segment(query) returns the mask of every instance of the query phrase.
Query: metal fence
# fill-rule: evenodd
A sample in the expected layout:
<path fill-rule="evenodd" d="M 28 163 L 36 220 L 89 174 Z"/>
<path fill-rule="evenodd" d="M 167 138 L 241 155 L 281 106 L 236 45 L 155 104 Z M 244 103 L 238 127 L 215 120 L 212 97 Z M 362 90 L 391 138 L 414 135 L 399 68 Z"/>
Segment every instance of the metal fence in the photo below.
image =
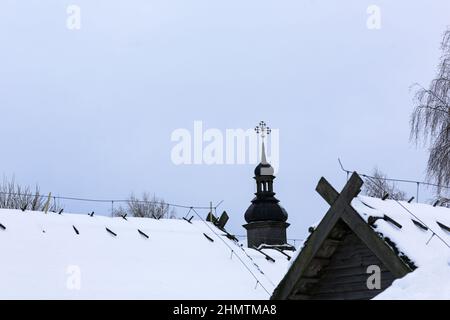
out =
<path fill-rule="evenodd" d="M 414 191 L 414 197 L 416 202 L 419 202 L 419 198 L 422 201 L 426 193 L 430 198 L 434 198 L 436 201 L 436 190 L 445 190 L 450 191 L 450 186 L 436 184 L 428 182 L 415 180 L 392 178 L 385 178 L 375 177 L 371 175 L 358 172 L 359 175 L 363 178 L 377 180 L 381 180 L 389 182 L 404 184 L 408 185 L 410 190 L 412 188 Z M 338 159 L 339 164 L 341 169 L 346 175 L 348 180 L 350 176 L 356 170 L 349 170 L 344 167 L 340 159 Z M 430 188 L 432 189 L 430 192 Z"/>
<path fill-rule="evenodd" d="M 0 192 L 0 195 L 4 196 L 5 199 L 14 199 L 14 209 L 31 210 L 34 201 L 41 203 L 48 203 L 47 207 L 50 208 L 61 207 L 66 211 L 67 202 L 76 202 L 77 204 L 74 212 L 85 213 L 97 212 L 101 215 L 107 216 L 108 215 L 113 216 L 116 208 L 121 205 L 125 205 L 129 203 L 131 199 L 102 199 L 60 196 L 55 196 L 50 193 L 46 195 L 46 194 L 21 193 L 13 192 Z M 222 203 L 221 201 L 214 207 L 211 202 L 209 206 L 187 205 L 168 203 L 160 200 L 156 201 L 133 199 L 132 202 L 146 204 L 151 204 L 167 206 L 167 208 L 184 209 L 208 210 L 215 213 L 217 209 Z M 7 207 L 8 203 L 0 203 L 0 208 Z"/>

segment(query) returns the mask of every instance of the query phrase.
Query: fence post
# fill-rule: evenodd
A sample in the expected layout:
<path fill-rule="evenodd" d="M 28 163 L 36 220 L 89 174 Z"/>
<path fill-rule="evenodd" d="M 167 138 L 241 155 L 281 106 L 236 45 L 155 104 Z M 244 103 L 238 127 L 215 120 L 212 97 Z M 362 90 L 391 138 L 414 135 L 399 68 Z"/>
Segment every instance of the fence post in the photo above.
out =
<path fill-rule="evenodd" d="M 114 217 L 114 202 L 112 199 L 111 204 L 111 217 Z"/>
<path fill-rule="evenodd" d="M 52 197 L 52 193 L 50 192 L 48 196 L 48 197 L 47 201 L 44 207 L 44 211 L 46 215 L 48 213 L 49 207 Z"/>
<path fill-rule="evenodd" d="M 417 192 L 416 196 L 417 194 L 416 201 L 418 204 L 419 200 L 419 194 L 420 182 L 417 182 Z"/>

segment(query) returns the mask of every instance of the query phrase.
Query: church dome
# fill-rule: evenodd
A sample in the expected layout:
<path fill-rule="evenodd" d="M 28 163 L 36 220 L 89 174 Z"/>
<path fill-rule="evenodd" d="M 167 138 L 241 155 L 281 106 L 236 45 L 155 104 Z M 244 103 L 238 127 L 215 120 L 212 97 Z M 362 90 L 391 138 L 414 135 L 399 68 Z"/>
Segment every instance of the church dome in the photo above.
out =
<path fill-rule="evenodd" d="M 288 215 L 286 211 L 278 202 L 275 198 L 272 198 L 276 201 L 261 201 L 255 200 L 250 206 L 247 210 L 245 214 L 245 219 L 248 223 L 260 221 L 275 221 L 286 222 L 288 218 Z"/>
<path fill-rule="evenodd" d="M 261 176 L 273 176 L 274 174 L 274 170 L 272 166 L 268 163 L 261 163 L 256 167 L 254 172 L 256 177 Z"/>

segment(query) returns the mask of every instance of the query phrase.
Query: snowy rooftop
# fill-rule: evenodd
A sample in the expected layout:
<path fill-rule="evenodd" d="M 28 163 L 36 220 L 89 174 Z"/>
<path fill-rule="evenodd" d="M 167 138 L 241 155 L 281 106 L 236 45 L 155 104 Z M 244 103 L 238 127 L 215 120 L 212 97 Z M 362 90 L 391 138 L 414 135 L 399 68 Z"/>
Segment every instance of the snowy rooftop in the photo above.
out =
<path fill-rule="evenodd" d="M 0 210 L 0 249 L 2 262 L 0 266 L 0 299 L 216 299 L 268 299 L 275 287 L 284 275 L 289 265 L 287 257 L 280 252 L 270 249 L 262 250 L 276 261 L 270 262 L 261 252 L 241 246 L 241 244 L 227 238 L 224 233 L 211 224 L 202 221 L 166 220 L 131 218 L 111 218 L 99 216 L 29 212 L 13 210 Z"/>
<path fill-rule="evenodd" d="M 383 299 L 450 299 L 450 208 L 434 207 L 430 205 L 417 203 L 408 203 L 403 201 L 385 200 L 363 196 L 359 196 L 352 201 L 352 206 L 366 222 L 372 225 L 375 231 L 394 247 L 398 250 L 398 255 L 416 267 L 416 271 L 397 281 L 377 298 Z"/>

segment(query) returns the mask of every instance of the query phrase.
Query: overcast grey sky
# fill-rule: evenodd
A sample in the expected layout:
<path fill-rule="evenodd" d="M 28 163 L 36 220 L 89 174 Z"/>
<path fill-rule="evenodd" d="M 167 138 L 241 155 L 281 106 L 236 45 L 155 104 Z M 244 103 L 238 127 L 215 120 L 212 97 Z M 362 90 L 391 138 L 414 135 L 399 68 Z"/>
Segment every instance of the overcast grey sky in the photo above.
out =
<path fill-rule="evenodd" d="M 336 159 L 340 156 L 347 167 L 369 173 L 376 164 L 391 176 L 424 180 L 426 149 L 416 147 L 409 142 L 409 116 L 413 107 L 410 86 L 416 82 L 427 85 L 435 73 L 441 37 L 450 21 L 450 1 L 371 1 L 177 0 L 152 1 L 146 0 L 117 0 L 27 1 L 3 0 L 0 6 L 0 82 L 1 138 L 0 174 L 14 176 L 23 184 L 39 183 L 43 190 L 62 195 L 107 198 L 124 198 L 131 192 L 153 192 L 171 202 L 186 204 L 204 204 L 225 200 L 223 208 L 231 215 L 231 230 L 242 235 L 243 215 L 254 193 L 253 165 L 205 166 L 175 166 L 171 160 L 171 133 L 178 128 L 193 130 L 194 120 L 201 120 L 208 129 L 253 128 L 261 119 L 280 130 L 280 169 L 275 187 L 280 199 L 290 215 L 289 238 L 303 238 L 309 225 L 319 220 L 328 208 L 314 190 L 317 182 L 322 175 L 340 189 L 345 181 Z M 67 8 L 71 3 L 81 7 L 81 30 L 70 30 L 66 28 Z M 381 30 L 367 29 L 367 7 L 373 4 L 381 8 Z M 75 210 L 86 210 L 72 203 L 66 206 Z"/>

